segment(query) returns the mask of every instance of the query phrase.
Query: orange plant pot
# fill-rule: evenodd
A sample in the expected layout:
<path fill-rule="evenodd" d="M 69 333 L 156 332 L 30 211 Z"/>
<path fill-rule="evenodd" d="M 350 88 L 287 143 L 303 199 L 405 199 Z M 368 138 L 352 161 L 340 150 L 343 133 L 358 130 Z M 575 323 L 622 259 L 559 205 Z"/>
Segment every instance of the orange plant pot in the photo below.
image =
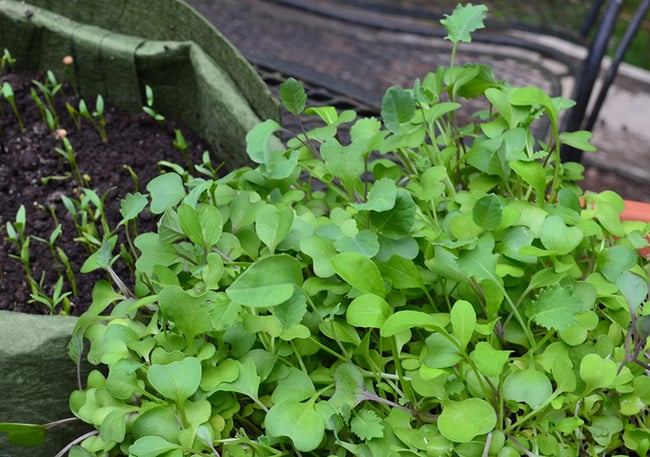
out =
<path fill-rule="evenodd" d="M 650 222 L 650 203 L 639 202 L 637 201 L 625 200 L 625 209 L 621 216 L 621 220 Z M 650 247 L 647 247 L 640 250 L 641 254 L 647 258 L 650 258 Z M 650 241 L 650 233 L 645 236 Z"/>

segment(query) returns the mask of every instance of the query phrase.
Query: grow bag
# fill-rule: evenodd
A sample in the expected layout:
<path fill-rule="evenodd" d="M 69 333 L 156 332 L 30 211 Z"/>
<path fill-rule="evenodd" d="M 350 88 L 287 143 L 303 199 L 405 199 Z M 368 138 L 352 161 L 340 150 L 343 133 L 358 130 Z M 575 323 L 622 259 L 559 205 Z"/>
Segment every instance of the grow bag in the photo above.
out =
<path fill-rule="evenodd" d="M 17 60 L 18 70 L 35 71 L 49 69 L 62 78 L 64 73 L 63 57 L 70 54 L 74 59 L 73 74 L 82 96 L 93 99 L 98 93 L 115 106 L 130 111 L 140 111 L 145 102 L 144 85 L 151 85 L 155 95 L 154 109 L 164 115 L 186 124 L 213 146 L 230 169 L 245 163 L 245 133 L 262 119 L 279 118 L 279 107 L 267 87 L 246 60 L 214 27 L 182 0 L 0 0 L 0 51 L 6 47 Z"/>
<path fill-rule="evenodd" d="M 67 346 L 77 319 L 69 316 L 53 316 L 33 315 L 4 311 L 0 311 L 0 391 L 2 395 L 0 402 L 0 422 L 45 423 L 71 417 L 68 402 L 68 398 L 77 385 L 76 367 L 68 355 Z M 71 440 L 88 430 L 88 426 L 79 422 L 69 426 L 61 426 L 46 434 L 45 443 L 37 447 L 21 447 L 8 442 L 6 434 L 0 432 L 0 457 L 52 457 Z"/>

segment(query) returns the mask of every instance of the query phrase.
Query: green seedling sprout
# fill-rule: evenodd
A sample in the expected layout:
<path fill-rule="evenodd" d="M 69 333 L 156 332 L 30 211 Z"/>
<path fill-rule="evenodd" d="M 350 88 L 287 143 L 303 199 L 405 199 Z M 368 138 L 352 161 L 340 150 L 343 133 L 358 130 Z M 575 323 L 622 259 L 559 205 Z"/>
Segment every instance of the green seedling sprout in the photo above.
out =
<path fill-rule="evenodd" d="M 1 57 L 0 58 L 0 76 L 4 75 L 13 70 L 16 59 L 12 57 L 8 49 L 5 48 Z"/>
<path fill-rule="evenodd" d="M 98 133 L 103 143 L 107 143 L 108 139 L 105 127 L 106 125 L 104 114 L 104 103 L 102 95 L 97 95 L 95 110 L 91 113 L 84 99 L 80 99 L 78 114 L 90 122 Z"/>
<path fill-rule="evenodd" d="M 45 99 L 46 104 L 49 109 L 54 117 L 57 117 L 54 100 L 56 96 L 62 89 L 62 84 L 58 82 L 55 76 L 52 72 L 48 70 L 46 74 L 46 79 L 44 83 L 34 80 L 32 82 L 41 92 Z M 58 118 L 57 120 L 57 126 L 58 124 Z"/>
<path fill-rule="evenodd" d="M 30 90 L 31 97 L 35 104 L 44 123 L 47 123 L 45 112 L 45 105 L 42 99 L 34 87 L 33 86 Z"/>
<path fill-rule="evenodd" d="M 16 247 L 18 254 L 10 254 L 9 257 L 21 262 L 27 281 L 30 286 L 32 295 L 38 295 L 39 291 L 31 270 L 29 246 L 31 238 L 25 235 L 26 221 L 26 211 L 24 205 L 21 205 L 17 211 L 14 222 L 7 222 L 5 228 L 7 235 L 5 239 Z"/>
<path fill-rule="evenodd" d="M 104 116 L 104 101 L 102 96 L 98 95 L 96 99 L 96 103 L 95 110 L 92 114 L 94 121 L 94 125 L 99 134 L 101 139 L 103 143 L 107 143 L 108 139 L 106 131 L 106 122 Z"/>
<path fill-rule="evenodd" d="M 71 169 L 71 173 L 73 178 L 79 187 L 85 187 L 88 183 L 85 176 L 81 172 L 76 159 L 76 155 L 70 141 L 67 137 L 67 132 L 63 129 L 58 129 L 56 136 L 61 142 L 63 148 L 56 147 L 55 149 L 59 156 L 67 161 Z"/>
<path fill-rule="evenodd" d="M 146 106 L 143 106 L 143 111 L 151 117 L 160 124 L 165 120 L 164 116 L 158 113 L 153 109 L 154 101 L 154 94 L 152 89 L 149 85 L 145 85 Z"/>
<path fill-rule="evenodd" d="M 195 166 L 196 171 L 202 174 L 214 179 L 218 179 L 219 175 L 219 170 L 225 165 L 223 162 L 215 168 L 212 163 L 209 151 L 203 151 L 201 164 Z"/>
<path fill-rule="evenodd" d="M 18 110 L 17 106 L 15 102 L 15 95 L 12 87 L 9 83 L 5 81 L 2 85 L 0 89 L 1 94 L 10 105 L 17 120 L 18 121 L 21 133 L 24 133 L 25 129 L 22 118 Z"/>
<path fill-rule="evenodd" d="M 68 102 L 66 102 L 66 109 L 77 130 L 81 130 L 81 121 L 82 117 L 79 111 L 72 105 Z"/>
<path fill-rule="evenodd" d="M 72 294 L 70 291 L 63 292 L 63 278 L 62 276 L 58 278 L 51 296 L 44 293 L 42 287 L 43 276 L 39 285 L 39 292 L 36 294 L 32 294 L 29 303 L 39 303 L 45 306 L 49 309 L 51 315 L 55 313 L 56 307 L 61 306 L 61 314 L 69 314 L 71 309 L 71 304 L 68 297 Z"/>
<path fill-rule="evenodd" d="M 101 246 L 102 231 L 105 237 L 112 235 L 106 216 L 104 209 L 106 198 L 112 189 L 111 188 L 100 197 L 94 190 L 86 188 L 82 188 L 79 199 L 74 199 L 64 195 L 61 196 L 62 202 L 72 217 L 78 236 L 74 239 L 84 244 L 92 254 Z"/>
<path fill-rule="evenodd" d="M 180 151 L 183 157 L 190 172 L 194 174 L 195 168 L 193 162 L 188 150 L 188 146 L 186 141 L 182 133 L 179 129 L 175 129 L 175 139 L 172 144 Z"/>

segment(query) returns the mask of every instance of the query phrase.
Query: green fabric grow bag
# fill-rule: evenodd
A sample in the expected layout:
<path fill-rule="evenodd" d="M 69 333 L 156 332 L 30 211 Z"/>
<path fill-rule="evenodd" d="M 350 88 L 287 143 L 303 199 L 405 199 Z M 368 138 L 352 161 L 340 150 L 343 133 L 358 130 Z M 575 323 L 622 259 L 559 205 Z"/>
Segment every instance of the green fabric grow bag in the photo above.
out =
<path fill-rule="evenodd" d="M 67 418 L 72 416 L 68 406 L 68 397 L 77 385 L 76 366 L 68 355 L 67 346 L 77 319 L 69 316 L 53 316 L 33 315 L 4 311 L 0 311 L 0 391 L 2 395 L 0 402 L 0 422 L 46 423 Z M 90 430 L 89 425 L 77 422 L 70 425 L 58 427 L 47 433 L 45 443 L 36 447 L 21 447 L 8 442 L 6 434 L 0 432 L 0 457 L 52 457 L 70 441 Z"/>
<path fill-rule="evenodd" d="M 185 123 L 213 146 L 230 169 L 247 163 L 244 152 L 246 132 L 262 119 L 279 119 L 279 107 L 267 87 L 247 61 L 214 27 L 182 0 L 0 0 L 0 51 L 6 47 L 17 60 L 18 70 L 38 71 L 49 69 L 62 77 L 64 68 L 61 60 L 66 54 L 74 57 L 74 74 L 81 93 L 85 98 L 92 98 L 101 93 L 112 104 L 130 111 L 139 111 L 145 103 L 144 88 L 146 83 L 153 88 L 155 96 L 154 109 L 164 115 Z"/>

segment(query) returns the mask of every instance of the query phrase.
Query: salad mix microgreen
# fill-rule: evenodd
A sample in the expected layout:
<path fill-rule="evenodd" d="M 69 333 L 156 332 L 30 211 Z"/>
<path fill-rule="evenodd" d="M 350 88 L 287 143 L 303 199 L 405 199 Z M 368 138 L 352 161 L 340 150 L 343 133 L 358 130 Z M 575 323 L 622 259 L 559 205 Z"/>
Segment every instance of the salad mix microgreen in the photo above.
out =
<path fill-rule="evenodd" d="M 134 237 L 134 289 L 110 271 L 120 252 L 115 238 L 107 229 L 92 235 L 96 249 L 82 269 L 108 271 L 113 280 L 96 283 L 90 309 L 79 318 L 69 354 L 79 364 L 84 353 L 94 368 L 69 399 L 73 416 L 95 427 L 64 450 L 74 456 L 426 456 L 645 455 L 650 449 L 650 384 L 647 338 L 650 333 L 648 298 L 649 262 L 638 254 L 649 228 L 645 223 L 619 220 L 624 201 L 613 192 L 582 192 L 577 185 L 584 167 L 559 161 L 562 143 L 590 151 L 589 132 L 559 132 L 558 117 L 573 104 L 532 87 L 516 88 L 496 79 L 488 65 L 454 65 L 457 46 L 483 25 L 485 6 L 460 6 L 442 21 L 453 44 L 452 63 L 426 75 L 409 89 L 390 87 L 383 98 L 381 120 L 329 107 L 308 107 L 304 88 L 293 78 L 281 85 L 281 100 L 290 114 L 317 116 L 323 126 L 298 133 L 284 145 L 275 136 L 282 126 L 268 119 L 247 134 L 247 154 L 255 166 L 236 169 L 222 178 L 168 170 L 122 201 L 123 226 L 146 210 L 159 218 L 157 230 Z M 21 442 L 40 441 L 46 426 L 0 424 L 0 429 Z M 462 125 L 457 114 L 466 99 L 484 100 L 486 110 Z M 549 139 L 535 139 L 533 126 L 545 118 L 551 125 Z M 337 133 L 349 125 L 351 141 L 342 143 Z"/>

